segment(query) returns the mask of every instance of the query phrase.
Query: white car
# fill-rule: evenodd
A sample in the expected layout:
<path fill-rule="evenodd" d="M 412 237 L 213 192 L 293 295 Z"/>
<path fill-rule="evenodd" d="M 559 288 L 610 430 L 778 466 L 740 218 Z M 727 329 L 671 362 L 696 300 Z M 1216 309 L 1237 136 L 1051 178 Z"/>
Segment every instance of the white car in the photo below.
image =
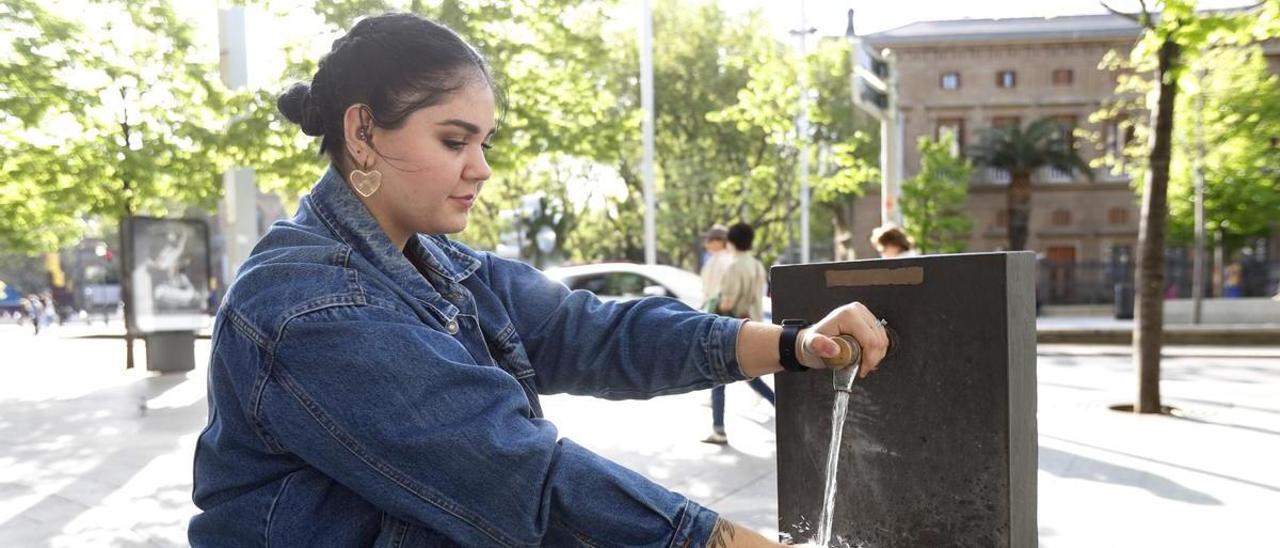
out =
<path fill-rule="evenodd" d="M 664 296 L 676 298 L 694 309 L 701 309 L 705 298 L 702 291 L 702 281 L 699 275 L 672 266 L 625 263 L 602 263 L 552 268 L 545 271 L 546 276 L 565 284 L 571 290 L 587 290 L 606 300 L 627 300 L 649 296 Z M 764 321 L 771 321 L 771 299 L 764 297 Z"/>
<path fill-rule="evenodd" d="M 672 266 L 623 263 L 602 263 L 550 268 L 544 272 L 547 276 L 564 284 L 571 290 L 587 290 L 606 300 L 627 300 L 649 296 L 665 296 L 675 298 L 696 309 L 700 308 L 704 301 L 701 278 L 696 274 Z"/>

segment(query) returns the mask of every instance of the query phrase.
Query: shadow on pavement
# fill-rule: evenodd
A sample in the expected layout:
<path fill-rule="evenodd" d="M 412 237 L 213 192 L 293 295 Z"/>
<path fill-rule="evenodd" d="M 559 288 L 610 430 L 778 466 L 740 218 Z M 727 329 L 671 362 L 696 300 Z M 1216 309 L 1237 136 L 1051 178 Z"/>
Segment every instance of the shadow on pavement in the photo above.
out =
<path fill-rule="evenodd" d="M 1164 498 L 1202 505 L 1222 505 L 1221 501 L 1205 493 L 1191 489 L 1168 479 L 1145 471 L 1129 468 L 1067 452 L 1041 446 L 1039 449 L 1040 469 L 1059 477 L 1070 479 L 1080 479 L 1108 484 L 1126 485 L 1143 489 L 1153 494 Z"/>
<path fill-rule="evenodd" d="M 116 494 L 155 459 L 178 451 L 180 438 L 198 432 L 205 420 L 206 406 L 204 397 L 157 409 L 146 409 L 146 404 L 193 380 L 183 375 L 147 376 L 128 383 L 69 398 L 19 399 L 0 400 L 0 459 L 10 471 L 21 470 L 27 472 L 0 484 L 0 492 L 8 502 L 35 493 L 40 485 L 63 485 L 0 523 L 0 538 L 39 532 L 45 546 L 81 515 L 101 507 L 106 499 Z M 138 546 L 168 544 L 169 539 L 148 533 L 173 530 L 173 511 L 190 503 L 189 474 L 186 481 L 147 488 L 147 492 L 132 498 L 128 507 L 156 508 L 167 520 L 150 522 L 146 516 L 128 516 Z M 85 541 L 96 537 L 113 546 L 127 545 L 132 539 L 120 537 L 121 529 L 96 519 L 74 532 L 74 537 Z"/>

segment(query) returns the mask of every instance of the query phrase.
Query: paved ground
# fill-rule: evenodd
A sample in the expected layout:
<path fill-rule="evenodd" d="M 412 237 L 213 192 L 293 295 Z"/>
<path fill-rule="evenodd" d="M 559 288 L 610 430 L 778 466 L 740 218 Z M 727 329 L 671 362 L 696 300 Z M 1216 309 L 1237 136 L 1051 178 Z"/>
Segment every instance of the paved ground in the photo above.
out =
<path fill-rule="evenodd" d="M 1182 417 L 1126 415 L 1107 410 L 1109 404 L 1131 401 L 1134 379 L 1127 347 L 1041 345 L 1039 357 L 1039 541 L 1043 547 L 1167 546 L 1280 546 L 1280 528 L 1274 519 L 1280 496 L 1280 347 L 1175 347 L 1167 350 L 1162 387 L 1166 402 L 1183 410 Z M 101 330 L 78 327 L 54 328 L 34 338 L 26 328 L 0 324 L 0 546 L 183 546 L 185 523 L 194 510 L 189 500 L 193 441 L 205 421 L 203 369 L 182 376 L 123 371 L 123 343 L 116 339 L 75 338 Z M 765 533 L 776 533 L 773 409 L 742 385 L 729 390 L 729 432 L 733 445 L 723 448 L 699 443 L 710 421 L 705 392 L 623 404 L 570 397 L 548 397 L 543 405 L 564 435 Z M 197 341 L 198 357 L 207 355 L 207 341 Z"/>

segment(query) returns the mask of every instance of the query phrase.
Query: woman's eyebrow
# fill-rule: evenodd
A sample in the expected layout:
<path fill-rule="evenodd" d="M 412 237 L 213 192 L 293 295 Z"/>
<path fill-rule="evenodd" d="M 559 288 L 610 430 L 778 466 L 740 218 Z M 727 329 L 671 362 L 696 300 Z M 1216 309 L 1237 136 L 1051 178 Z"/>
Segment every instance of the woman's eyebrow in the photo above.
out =
<path fill-rule="evenodd" d="M 438 123 L 437 125 L 446 126 L 454 126 L 462 129 L 473 135 L 481 133 L 480 127 L 475 124 L 459 119 L 449 119 Z M 492 136 L 496 131 L 496 127 L 487 133 L 487 136 Z"/>

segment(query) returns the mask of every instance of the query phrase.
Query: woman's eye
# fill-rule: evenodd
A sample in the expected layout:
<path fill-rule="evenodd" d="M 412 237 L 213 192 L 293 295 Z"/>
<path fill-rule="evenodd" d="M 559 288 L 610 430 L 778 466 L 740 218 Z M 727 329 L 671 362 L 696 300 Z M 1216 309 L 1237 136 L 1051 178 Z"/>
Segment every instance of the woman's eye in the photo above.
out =
<path fill-rule="evenodd" d="M 490 150 L 494 147 L 491 143 L 487 142 L 483 142 L 481 145 L 482 149 L 486 150 Z"/>
<path fill-rule="evenodd" d="M 464 141 L 450 140 L 445 140 L 444 142 L 447 147 L 452 150 L 456 151 L 461 150 L 468 144 Z"/>

